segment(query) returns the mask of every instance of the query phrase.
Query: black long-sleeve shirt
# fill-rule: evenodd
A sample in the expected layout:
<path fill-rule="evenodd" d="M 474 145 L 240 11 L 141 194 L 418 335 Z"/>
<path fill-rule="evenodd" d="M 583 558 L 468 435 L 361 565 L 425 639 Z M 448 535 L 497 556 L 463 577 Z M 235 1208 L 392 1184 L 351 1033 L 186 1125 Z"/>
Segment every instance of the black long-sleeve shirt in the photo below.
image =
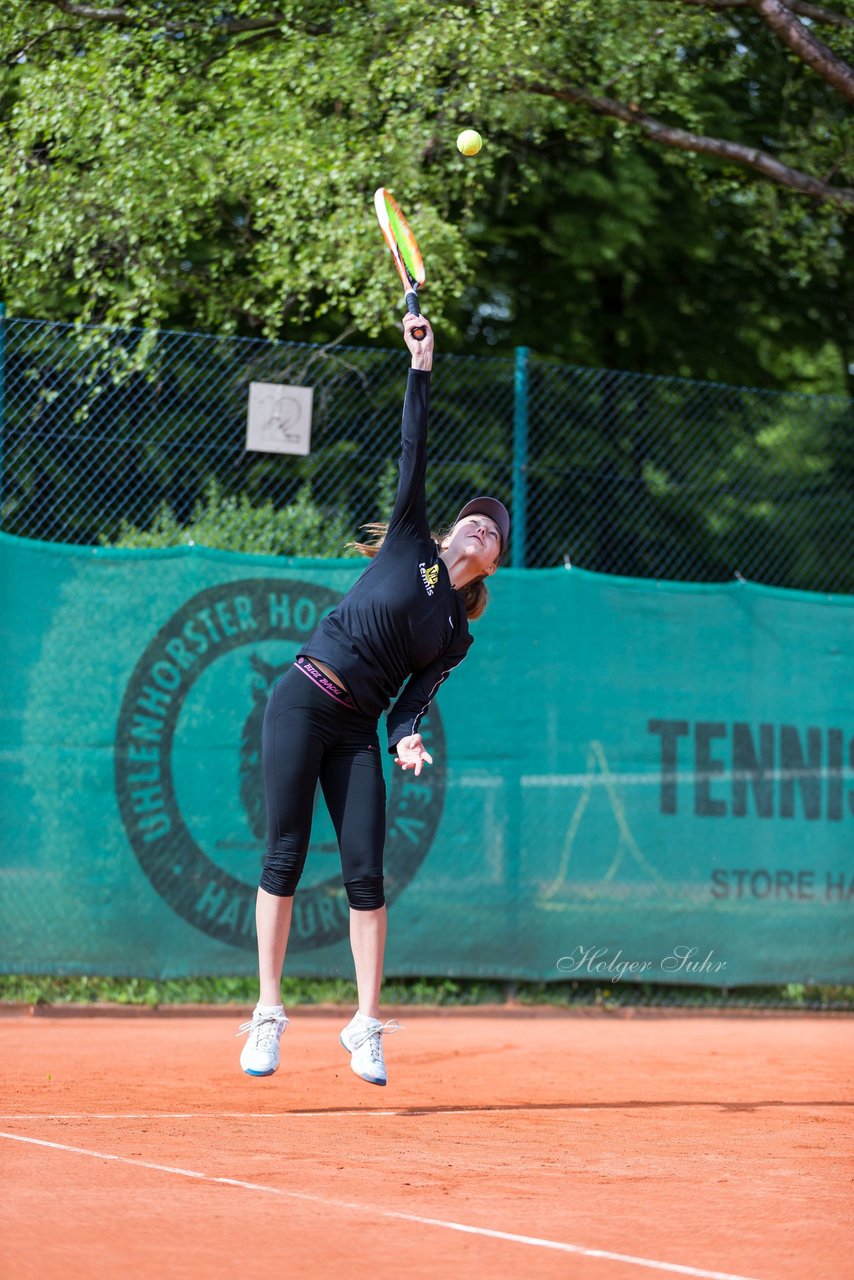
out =
<path fill-rule="evenodd" d="M 388 737 L 391 750 L 401 738 L 417 732 L 419 723 L 440 684 L 465 656 L 472 642 L 463 600 L 453 587 L 427 520 L 425 491 L 430 373 L 410 369 L 403 410 L 401 463 L 397 495 L 384 543 L 356 583 L 321 624 L 300 652 L 327 665 L 343 682 L 360 711 L 379 717 L 407 680 L 388 716 Z"/>

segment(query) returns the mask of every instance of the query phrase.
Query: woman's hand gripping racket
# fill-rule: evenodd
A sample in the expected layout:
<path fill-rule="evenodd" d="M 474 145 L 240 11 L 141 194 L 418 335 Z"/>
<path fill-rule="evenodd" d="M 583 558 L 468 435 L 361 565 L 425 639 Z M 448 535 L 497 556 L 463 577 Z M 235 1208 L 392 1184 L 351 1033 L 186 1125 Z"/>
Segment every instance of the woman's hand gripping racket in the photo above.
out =
<path fill-rule="evenodd" d="M 419 287 L 423 286 L 426 278 L 423 261 L 418 245 L 397 202 L 388 190 L 382 187 L 375 192 L 374 202 L 378 220 L 403 284 L 407 310 L 414 316 L 421 316 L 417 294 Z M 415 327 L 411 332 L 419 342 L 426 336 L 427 328 Z"/>

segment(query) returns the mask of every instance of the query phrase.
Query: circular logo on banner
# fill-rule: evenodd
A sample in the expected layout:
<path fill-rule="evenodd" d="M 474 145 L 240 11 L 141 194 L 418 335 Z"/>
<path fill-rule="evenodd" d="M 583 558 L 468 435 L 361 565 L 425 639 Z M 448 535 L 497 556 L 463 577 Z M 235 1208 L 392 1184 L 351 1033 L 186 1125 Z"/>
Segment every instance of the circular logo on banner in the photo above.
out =
<path fill-rule="evenodd" d="M 260 748 L 264 709 L 271 688 L 322 619 L 337 603 L 341 595 L 318 584 L 279 579 L 248 579 L 209 588 L 192 597 L 154 636 L 137 663 L 122 699 L 115 744 L 115 781 L 120 813 L 134 853 L 155 890 L 177 914 L 204 933 L 235 946 L 255 949 L 254 909 L 267 832 Z M 420 728 L 436 763 L 416 781 L 398 768 L 390 776 L 385 857 L 385 895 L 391 903 L 411 880 L 431 846 L 442 813 L 445 785 L 445 746 L 441 717 L 434 706 Z M 331 820 L 318 805 L 307 864 L 295 899 L 290 948 L 307 949 L 334 944 L 349 935 L 349 912 Z"/>

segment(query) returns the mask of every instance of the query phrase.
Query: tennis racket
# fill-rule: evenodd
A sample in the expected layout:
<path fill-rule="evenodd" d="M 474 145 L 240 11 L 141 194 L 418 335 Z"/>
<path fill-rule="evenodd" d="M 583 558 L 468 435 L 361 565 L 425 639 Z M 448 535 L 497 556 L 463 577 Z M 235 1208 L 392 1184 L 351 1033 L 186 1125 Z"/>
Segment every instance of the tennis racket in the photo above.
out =
<path fill-rule="evenodd" d="M 403 284 L 407 310 L 414 316 L 421 316 L 417 294 L 419 287 L 423 286 L 426 278 L 423 261 L 417 242 L 397 202 L 386 188 L 381 187 L 375 192 L 374 203 L 379 223 Z M 426 328 L 414 327 L 411 332 L 419 342 L 426 336 Z"/>

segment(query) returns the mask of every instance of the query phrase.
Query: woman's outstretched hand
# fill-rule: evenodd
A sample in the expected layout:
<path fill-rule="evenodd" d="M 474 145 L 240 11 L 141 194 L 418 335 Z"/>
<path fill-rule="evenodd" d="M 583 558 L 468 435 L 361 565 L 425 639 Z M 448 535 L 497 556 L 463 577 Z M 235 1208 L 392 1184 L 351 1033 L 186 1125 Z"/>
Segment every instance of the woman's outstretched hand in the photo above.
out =
<path fill-rule="evenodd" d="M 415 776 L 419 776 L 425 763 L 429 764 L 433 763 L 432 757 L 425 748 L 420 733 L 401 738 L 396 745 L 396 754 L 395 763 L 405 770 L 414 769 Z"/>
<path fill-rule="evenodd" d="M 414 316 L 408 313 L 403 318 L 404 339 L 412 356 L 411 367 L 415 369 L 430 371 L 432 367 L 434 347 L 434 336 L 431 326 L 424 316 Z M 414 338 L 411 332 L 416 326 L 426 328 L 426 334 L 420 341 Z"/>

